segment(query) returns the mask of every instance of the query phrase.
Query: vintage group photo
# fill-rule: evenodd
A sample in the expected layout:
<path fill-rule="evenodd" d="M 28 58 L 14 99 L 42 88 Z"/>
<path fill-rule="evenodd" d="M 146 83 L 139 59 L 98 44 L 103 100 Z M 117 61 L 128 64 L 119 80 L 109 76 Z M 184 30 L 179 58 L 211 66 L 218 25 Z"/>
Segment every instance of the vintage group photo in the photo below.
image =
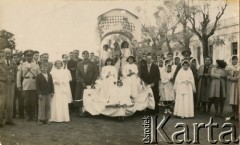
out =
<path fill-rule="evenodd" d="M 216 124 L 212 131 L 208 130 L 207 125 L 198 131 L 199 139 L 199 144 L 220 144 L 224 143 L 238 144 L 240 139 L 239 130 L 239 15 L 239 0 L 135 0 L 114 1 L 82 0 L 53 0 L 49 1 L 33 0 L 0 0 L 0 29 L 0 145 L 123 145 L 136 145 L 147 144 L 144 140 L 146 129 L 144 118 L 158 118 L 155 122 L 171 117 L 164 129 L 168 135 L 185 128 L 176 127 L 177 122 L 187 124 L 190 128 L 190 139 L 195 140 L 194 124 L 209 124 L 213 119 Z M 149 140 L 155 140 L 154 144 L 169 144 L 160 133 L 149 135 Z M 185 140 L 180 144 L 187 144 L 183 133 L 176 137 L 177 141 Z"/>

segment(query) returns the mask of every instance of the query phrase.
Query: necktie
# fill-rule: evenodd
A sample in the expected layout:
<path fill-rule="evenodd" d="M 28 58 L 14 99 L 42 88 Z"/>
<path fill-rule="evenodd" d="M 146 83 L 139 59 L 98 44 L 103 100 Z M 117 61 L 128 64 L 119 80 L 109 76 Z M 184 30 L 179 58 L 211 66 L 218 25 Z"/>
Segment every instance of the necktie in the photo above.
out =
<path fill-rule="evenodd" d="M 7 66 L 9 66 L 9 60 L 7 60 Z"/>
<path fill-rule="evenodd" d="M 151 65 L 149 64 L 147 66 L 148 68 L 148 72 L 150 72 L 150 69 Z"/>

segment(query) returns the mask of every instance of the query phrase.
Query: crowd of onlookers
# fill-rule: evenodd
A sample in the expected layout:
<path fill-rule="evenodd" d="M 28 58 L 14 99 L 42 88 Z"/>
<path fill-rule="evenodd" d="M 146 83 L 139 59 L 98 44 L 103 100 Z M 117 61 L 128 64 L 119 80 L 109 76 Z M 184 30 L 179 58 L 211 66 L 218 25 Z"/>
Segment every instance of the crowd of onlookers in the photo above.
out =
<path fill-rule="evenodd" d="M 238 90 L 238 75 L 239 71 L 238 64 L 238 57 L 235 55 L 231 57 L 231 63 L 227 64 L 224 60 L 217 60 L 215 66 L 211 57 L 205 57 L 203 65 L 199 66 L 197 59 L 191 58 L 191 52 L 188 48 L 182 52 L 181 58 L 177 56 L 175 58 L 170 51 L 165 57 L 164 54 L 157 55 L 138 51 L 134 57 L 127 42 L 123 42 L 120 49 L 119 44 L 114 44 L 114 48 L 110 48 L 108 45 L 104 45 L 100 56 L 95 56 L 95 54 L 87 51 L 82 51 L 82 58 L 79 57 L 79 50 L 75 50 L 66 54 L 62 54 L 62 60 L 57 60 L 53 63 L 49 61 L 49 54 L 45 53 L 41 54 L 37 51 L 29 50 L 24 51 L 23 54 L 19 53 L 12 53 L 12 50 L 7 48 L 1 53 L 0 64 L 1 62 L 0 71 L 0 127 L 4 126 L 4 119 L 7 125 L 14 125 L 13 118 L 26 118 L 27 121 L 38 120 L 38 124 L 50 123 L 51 121 L 62 122 L 69 122 L 68 106 L 71 112 L 77 111 L 80 117 L 84 115 L 83 105 L 81 101 L 84 89 L 89 86 L 94 88 L 95 81 L 103 76 L 101 71 L 103 67 L 108 65 L 115 66 L 118 74 L 116 79 L 120 81 L 123 76 L 127 77 L 138 76 L 145 84 L 151 86 L 156 104 L 155 109 L 155 113 L 159 112 L 159 105 L 165 108 L 164 113 L 168 113 L 183 117 L 194 117 L 194 109 L 200 111 L 210 113 L 211 106 L 214 105 L 215 109 L 214 116 L 222 116 L 225 102 L 231 105 L 233 114 L 229 117 L 238 119 L 238 107 L 239 103 Z M 81 100 L 77 103 L 71 103 L 75 100 Z M 128 69 L 123 70 L 126 65 Z M 107 74 L 105 78 L 111 76 Z"/>

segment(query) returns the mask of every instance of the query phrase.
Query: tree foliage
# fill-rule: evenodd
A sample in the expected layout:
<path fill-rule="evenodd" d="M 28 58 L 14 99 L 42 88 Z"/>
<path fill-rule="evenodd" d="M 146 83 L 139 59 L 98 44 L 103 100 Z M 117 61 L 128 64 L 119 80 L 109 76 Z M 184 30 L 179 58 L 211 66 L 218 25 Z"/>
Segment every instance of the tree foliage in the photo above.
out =
<path fill-rule="evenodd" d="M 15 43 L 14 34 L 5 30 L 0 30 L 0 50 L 2 50 L 6 48 L 15 49 L 15 45 L 16 45 Z"/>

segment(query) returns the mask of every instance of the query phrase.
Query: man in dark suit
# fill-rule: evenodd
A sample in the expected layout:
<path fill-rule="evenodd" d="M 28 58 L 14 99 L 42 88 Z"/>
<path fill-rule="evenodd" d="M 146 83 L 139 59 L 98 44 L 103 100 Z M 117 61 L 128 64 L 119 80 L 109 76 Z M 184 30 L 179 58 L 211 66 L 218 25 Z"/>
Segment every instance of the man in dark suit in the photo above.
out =
<path fill-rule="evenodd" d="M 22 120 L 24 117 L 24 100 L 22 96 L 20 91 L 17 89 L 17 85 L 15 82 L 15 91 L 14 95 L 13 110 L 13 116 L 15 119 L 17 115 L 19 112 L 19 116 Z M 12 60 L 14 61 L 17 66 L 17 69 L 20 65 L 20 63 L 21 59 L 18 53 L 14 53 L 16 54 L 13 54 Z M 17 110 L 19 111 L 17 114 Z"/>
<path fill-rule="evenodd" d="M 39 66 L 43 64 L 43 63 L 48 65 L 48 73 L 50 73 L 53 67 L 53 63 L 51 62 L 49 62 L 49 54 L 48 53 L 44 53 L 40 56 L 42 56 L 42 60 L 40 64 L 39 62 Z"/>
<path fill-rule="evenodd" d="M 139 52 L 138 53 L 137 60 L 137 64 L 139 72 L 139 75 L 142 75 L 140 74 L 141 72 L 141 66 L 148 64 L 147 63 L 145 59 L 144 57 L 143 59 L 143 55 L 144 55 L 141 51 Z M 146 54 L 145 53 L 145 55 L 146 55 Z"/>
<path fill-rule="evenodd" d="M 76 84 L 76 73 L 77 63 L 74 59 L 74 55 L 73 52 L 70 52 L 69 55 L 70 59 L 67 63 L 67 67 L 71 74 L 72 80 L 70 82 L 70 86 L 72 95 L 72 99 L 75 100 Z M 74 105 L 72 104 L 71 103 L 69 107 L 71 112 L 75 111 L 74 110 Z"/>
<path fill-rule="evenodd" d="M 82 55 L 83 59 L 83 61 L 78 63 L 77 66 L 76 73 L 76 77 L 78 84 L 77 82 L 76 91 L 76 99 L 82 99 L 83 97 L 83 91 L 88 87 L 86 86 L 91 86 L 93 89 L 98 74 L 97 65 L 89 60 L 89 52 L 87 51 L 83 51 Z M 79 115 L 80 117 L 84 116 L 82 108 L 83 107 L 83 103 L 81 102 L 79 105 Z"/>
<path fill-rule="evenodd" d="M 6 108 L 6 125 L 15 125 L 13 122 L 13 103 L 15 86 L 16 74 L 17 68 L 15 62 L 14 63 L 11 59 L 12 52 L 11 49 L 7 48 L 5 49 L 4 50 L 4 59 L 1 59 L 0 62 L 0 128 L 3 127 L 3 118 L 5 110 Z"/>
<path fill-rule="evenodd" d="M 79 56 L 79 50 L 74 50 L 73 52 L 74 60 L 78 63 L 82 61 L 81 57 L 80 59 Z"/>
<path fill-rule="evenodd" d="M 160 98 L 159 95 L 158 85 L 160 78 L 160 72 L 158 66 L 154 64 L 152 58 L 151 54 L 148 54 L 146 58 L 146 62 L 148 63 L 144 63 L 141 65 L 140 72 L 140 77 L 146 84 L 151 86 L 153 92 L 155 103 L 155 109 L 154 113 L 158 113 L 159 111 L 159 109 L 157 105 L 156 105 L 158 102 Z"/>

